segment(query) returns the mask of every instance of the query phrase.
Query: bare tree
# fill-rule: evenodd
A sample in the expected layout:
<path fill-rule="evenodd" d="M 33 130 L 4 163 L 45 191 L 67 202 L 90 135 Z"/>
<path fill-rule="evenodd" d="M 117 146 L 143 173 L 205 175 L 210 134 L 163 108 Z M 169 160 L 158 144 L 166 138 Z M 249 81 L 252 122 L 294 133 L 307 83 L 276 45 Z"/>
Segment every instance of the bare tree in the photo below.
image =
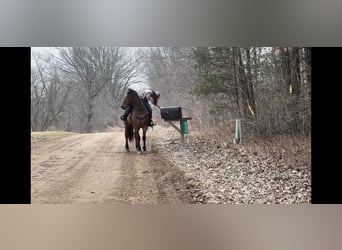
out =
<path fill-rule="evenodd" d="M 67 100 L 70 86 L 62 81 L 58 73 L 57 67 L 50 56 L 43 57 L 40 55 L 33 55 L 35 63 L 35 65 L 32 69 L 31 80 L 31 127 L 33 131 L 44 131 L 48 129 L 53 125 L 55 125 L 64 110 Z"/>
<path fill-rule="evenodd" d="M 159 48 L 150 48 L 140 52 L 140 59 L 143 63 L 142 67 L 142 71 L 145 75 L 149 85 L 153 88 L 160 90 L 162 96 L 160 102 L 164 106 L 182 106 L 185 115 L 191 115 L 193 107 L 193 98 L 191 93 L 195 80 L 196 72 L 192 65 L 192 60 L 191 56 L 192 52 L 192 48 L 162 47 L 164 48 L 157 47 Z"/>
<path fill-rule="evenodd" d="M 136 75 L 136 68 L 132 60 L 124 53 L 122 48 L 117 48 L 102 47 L 98 48 L 60 48 L 60 70 L 73 81 L 73 88 L 75 100 L 74 107 L 77 111 L 80 122 L 84 127 L 80 130 L 88 133 L 93 131 L 93 127 L 96 121 L 95 116 L 100 117 L 102 114 L 102 119 L 107 119 L 103 114 L 103 110 L 98 109 L 99 106 L 113 108 L 112 113 L 116 113 L 119 108 L 119 104 L 122 99 L 128 85 L 133 82 Z"/>
<path fill-rule="evenodd" d="M 215 130 L 218 124 L 228 124 L 229 118 L 225 121 L 224 117 L 242 117 L 245 121 L 244 128 L 250 127 L 252 133 L 256 132 L 260 135 L 271 135 L 275 133 L 294 133 L 310 131 L 311 126 L 310 120 L 311 80 L 310 76 L 311 66 L 307 61 L 310 57 L 310 50 L 304 50 L 300 48 L 219 48 L 212 47 L 208 48 L 195 48 L 194 53 L 195 66 L 199 79 L 195 93 L 205 99 L 210 100 L 213 112 L 203 109 L 214 121 L 208 128 Z"/>

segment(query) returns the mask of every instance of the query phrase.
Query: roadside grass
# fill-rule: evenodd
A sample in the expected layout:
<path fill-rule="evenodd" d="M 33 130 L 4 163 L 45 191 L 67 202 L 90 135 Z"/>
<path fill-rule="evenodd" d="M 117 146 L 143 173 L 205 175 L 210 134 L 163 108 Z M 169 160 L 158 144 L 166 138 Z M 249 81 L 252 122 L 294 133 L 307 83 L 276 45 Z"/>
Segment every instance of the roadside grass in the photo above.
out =
<path fill-rule="evenodd" d="M 73 135 L 77 134 L 77 133 L 61 131 L 46 131 L 42 132 L 31 132 L 31 142 L 43 141 L 52 139 L 56 139 Z"/>

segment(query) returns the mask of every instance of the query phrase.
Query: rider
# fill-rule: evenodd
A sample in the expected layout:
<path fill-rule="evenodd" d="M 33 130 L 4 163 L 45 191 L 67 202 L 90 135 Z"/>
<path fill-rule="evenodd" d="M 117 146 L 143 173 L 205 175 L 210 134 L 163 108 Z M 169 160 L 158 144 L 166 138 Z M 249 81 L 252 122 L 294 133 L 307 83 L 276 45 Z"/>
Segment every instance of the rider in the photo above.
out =
<path fill-rule="evenodd" d="M 141 99 L 144 104 L 148 110 L 149 116 L 149 125 L 147 126 L 154 126 L 154 124 L 152 120 L 152 111 L 153 105 L 154 105 L 158 107 L 160 106 L 157 104 L 160 96 L 160 92 L 159 91 L 155 91 L 149 88 L 148 88 L 144 90 L 140 96 Z M 126 120 L 128 116 L 132 111 L 132 107 L 128 107 L 125 111 L 123 115 L 120 116 L 121 121 L 122 120 Z M 153 98 L 153 96 L 156 96 L 156 98 Z"/>

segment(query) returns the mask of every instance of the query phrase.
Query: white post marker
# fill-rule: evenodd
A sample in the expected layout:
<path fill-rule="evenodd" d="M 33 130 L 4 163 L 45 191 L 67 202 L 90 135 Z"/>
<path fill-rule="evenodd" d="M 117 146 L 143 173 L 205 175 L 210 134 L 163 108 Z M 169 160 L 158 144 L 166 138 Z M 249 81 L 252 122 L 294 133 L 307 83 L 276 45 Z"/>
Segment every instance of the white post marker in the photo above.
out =
<path fill-rule="evenodd" d="M 236 122 L 235 133 L 234 144 L 240 144 L 242 140 L 241 124 L 241 120 L 239 119 L 237 119 Z"/>

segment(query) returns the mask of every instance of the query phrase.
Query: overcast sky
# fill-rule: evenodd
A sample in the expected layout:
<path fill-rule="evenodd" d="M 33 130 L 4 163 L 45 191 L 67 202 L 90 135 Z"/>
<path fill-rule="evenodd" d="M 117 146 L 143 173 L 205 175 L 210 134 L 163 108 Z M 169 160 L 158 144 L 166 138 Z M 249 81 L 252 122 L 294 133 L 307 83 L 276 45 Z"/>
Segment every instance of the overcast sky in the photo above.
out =
<path fill-rule="evenodd" d="M 40 54 L 52 53 L 56 55 L 58 54 L 58 52 L 55 47 L 31 47 L 31 54 L 34 53 L 42 53 Z"/>
<path fill-rule="evenodd" d="M 31 47 L 31 65 L 34 66 L 35 64 L 35 62 L 33 60 L 32 54 L 36 53 L 37 54 L 48 54 L 48 53 L 58 56 L 58 52 L 56 48 L 57 47 Z M 139 93 L 141 93 L 144 89 L 149 87 L 147 84 L 145 79 L 140 77 L 138 77 L 135 79 L 141 81 L 140 83 L 136 84 L 132 84 L 130 87 L 134 89 Z M 126 47 L 124 48 L 129 48 L 133 53 L 139 49 L 141 48 L 139 47 Z"/>

